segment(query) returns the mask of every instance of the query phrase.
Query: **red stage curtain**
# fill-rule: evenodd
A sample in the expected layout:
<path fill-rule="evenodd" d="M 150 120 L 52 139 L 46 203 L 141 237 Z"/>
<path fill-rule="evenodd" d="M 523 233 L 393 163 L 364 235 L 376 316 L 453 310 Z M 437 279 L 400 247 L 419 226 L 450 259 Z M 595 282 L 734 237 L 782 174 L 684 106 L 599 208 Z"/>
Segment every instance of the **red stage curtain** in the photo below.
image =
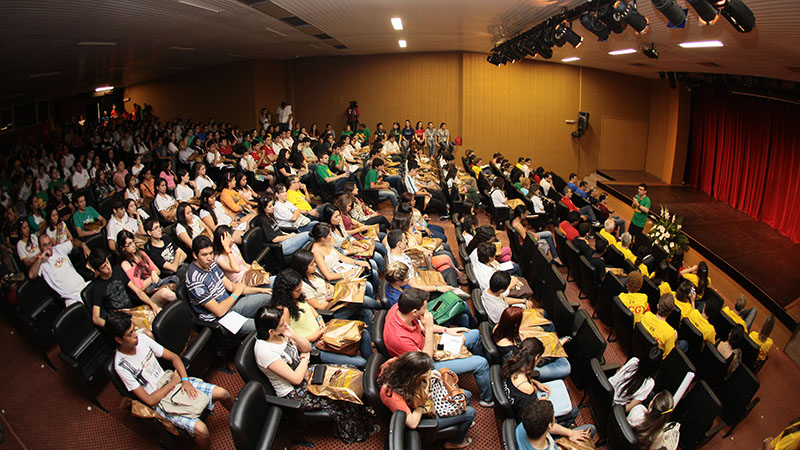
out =
<path fill-rule="evenodd" d="M 800 243 L 800 107 L 792 104 L 724 92 L 696 92 L 693 96 L 689 167 L 689 184 L 775 228 L 796 243 Z"/>

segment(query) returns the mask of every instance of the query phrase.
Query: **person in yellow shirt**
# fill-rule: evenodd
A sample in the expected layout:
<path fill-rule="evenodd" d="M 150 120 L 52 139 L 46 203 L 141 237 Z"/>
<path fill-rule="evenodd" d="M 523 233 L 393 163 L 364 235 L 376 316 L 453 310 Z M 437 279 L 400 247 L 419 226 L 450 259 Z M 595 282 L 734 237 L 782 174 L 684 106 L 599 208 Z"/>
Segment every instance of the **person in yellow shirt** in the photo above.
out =
<path fill-rule="evenodd" d="M 313 209 L 311 205 L 308 201 L 307 190 L 304 194 L 305 186 L 300 182 L 299 177 L 293 175 L 287 178 L 288 185 L 287 188 L 287 201 L 292 204 L 312 219 L 318 219 L 328 204 L 325 203 Z"/>
<path fill-rule="evenodd" d="M 763 450 L 797 450 L 800 446 L 800 416 L 791 421 L 789 425 L 775 438 L 768 437 L 763 440 Z"/>
<path fill-rule="evenodd" d="M 643 275 L 638 271 L 633 271 L 628 274 L 627 281 L 628 293 L 620 293 L 618 296 L 624 305 L 633 313 L 634 319 L 634 324 L 640 322 L 645 312 L 650 311 L 647 295 L 639 292 L 643 283 Z"/>
<path fill-rule="evenodd" d="M 656 269 L 650 278 L 658 287 L 661 295 L 669 293 L 673 293 L 673 297 L 675 294 L 672 290 L 672 288 L 668 282 L 669 276 L 669 263 L 666 261 L 661 261 Z"/>
<path fill-rule="evenodd" d="M 681 276 L 692 283 L 696 288 L 697 296 L 702 299 L 704 296 L 706 288 L 711 287 L 711 280 L 709 276 L 709 270 L 706 262 L 702 261 L 697 265 L 681 271 Z M 703 310 L 702 302 L 697 308 Z"/>
<path fill-rule="evenodd" d="M 757 314 L 757 308 L 751 308 L 745 309 L 747 305 L 747 299 L 743 294 L 739 294 L 735 303 L 734 310 L 732 310 L 727 306 L 723 308 L 723 312 L 729 316 L 734 322 L 743 326 L 745 330 L 750 330 Z"/>
<path fill-rule="evenodd" d="M 626 232 L 620 236 L 620 239 L 615 245 L 620 251 L 624 256 L 625 258 L 629 260 L 633 263 L 635 263 L 636 259 L 635 255 L 633 253 L 629 248 L 631 244 L 632 240 L 632 235 Z"/>
<path fill-rule="evenodd" d="M 662 350 L 664 359 L 676 346 L 685 352 L 688 350 L 688 343 L 684 340 L 677 340 L 677 333 L 666 321 L 674 308 L 674 297 L 670 294 L 664 294 L 659 300 L 657 310 L 655 314 L 651 311 L 644 314 L 641 322 L 645 328 L 658 343 L 660 349 Z"/>
<path fill-rule="evenodd" d="M 680 310 L 681 314 L 681 320 L 689 316 L 692 311 L 695 310 L 695 301 L 696 295 L 694 286 L 689 281 L 683 281 L 675 292 L 674 294 L 675 304 Z"/>
<path fill-rule="evenodd" d="M 769 337 L 773 329 L 775 320 L 774 315 L 770 314 L 765 320 L 759 332 L 752 331 L 749 336 L 755 343 L 759 345 L 759 354 L 756 360 L 760 363 L 763 363 L 766 359 L 768 351 L 770 350 L 773 344 L 773 340 Z"/>
<path fill-rule="evenodd" d="M 604 228 L 600 230 L 599 235 L 603 237 L 607 241 L 609 245 L 616 245 L 618 241 L 614 234 L 613 234 L 616 228 L 616 224 L 613 218 L 608 218 L 604 223 Z"/>
<path fill-rule="evenodd" d="M 688 316 L 689 321 L 702 333 L 705 342 L 709 342 L 713 344 L 716 340 L 716 333 L 714 328 L 709 321 L 709 318 L 714 318 L 721 313 L 722 300 L 717 295 L 707 301 L 702 313 L 696 309 L 693 309 Z"/>

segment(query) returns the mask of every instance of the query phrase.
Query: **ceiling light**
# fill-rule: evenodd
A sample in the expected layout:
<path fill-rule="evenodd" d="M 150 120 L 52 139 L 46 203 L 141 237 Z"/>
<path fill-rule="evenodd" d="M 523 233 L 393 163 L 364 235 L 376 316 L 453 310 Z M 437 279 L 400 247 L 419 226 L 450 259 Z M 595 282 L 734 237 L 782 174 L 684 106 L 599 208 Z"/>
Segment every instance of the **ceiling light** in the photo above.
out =
<path fill-rule="evenodd" d="M 538 46 L 536 49 L 538 56 L 540 56 L 546 59 L 548 59 L 552 58 L 553 54 L 553 52 L 552 47 L 546 46 Z"/>
<path fill-rule="evenodd" d="M 637 50 L 632 48 L 627 48 L 629 49 L 624 49 L 612 51 L 608 52 L 609 55 L 615 55 L 613 56 L 635 53 L 637 52 Z"/>
<path fill-rule="evenodd" d="M 283 37 L 287 37 L 289 35 L 268 27 L 265 27 L 266 30 Z"/>
<path fill-rule="evenodd" d="M 401 48 L 405 48 L 407 47 L 407 43 L 406 40 L 402 39 L 400 40 L 398 40 L 399 47 Z"/>
<path fill-rule="evenodd" d="M 583 26 L 589 31 L 596 35 L 599 41 L 603 42 L 607 40 L 609 36 L 610 32 L 609 28 L 598 18 L 596 16 L 587 13 L 580 17 L 580 21 Z"/>
<path fill-rule="evenodd" d="M 722 7 L 720 14 L 733 25 L 736 30 L 740 32 L 751 32 L 755 25 L 755 17 L 753 13 L 742 0 L 723 0 L 716 3 Z"/>
<path fill-rule="evenodd" d="M 614 10 L 619 14 L 620 18 L 627 22 L 635 30 L 637 34 L 644 34 L 648 30 L 649 24 L 649 20 L 638 12 L 634 4 L 628 3 L 624 0 L 618 0 L 614 5 Z"/>
<path fill-rule="evenodd" d="M 196 49 L 194 48 L 186 47 L 172 46 L 169 48 L 173 50 L 186 51 L 196 51 Z"/>
<path fill-rule="evenodd" d="M 110 91 L 114 89 L 114 87 L 112 86 L 100 86 L 95 89 L 95 92 L 101 92 Z"/>
<path fill-rule="evenodd" d="M 402 19 L 398 17 L 393 17 L 392 19 L 391 17 L 391 22 L 394 29 L 395 30 L 399 31 L 403 30 L 403 28 Z"/>
<path fill-rule="evenodd" d="M 241 54 L 235 53 L 228 53 L 229 56 L 240 58 L 245 58 L 246 56 Z"/>
<path fill-rule="evenodd" d="M 706 41 L 684 42 L 679 44 L 680 47 L 685 48 L 701 48 L 718 47 L 722 47 L 725 45 L 721 41 L 717 40 L 711 41 Z"/>
<path fill-rule="evenodd" d="M 687 14 L 684 11 L 674 0 L 652 0 L 654 7 L 660 11 L 669 21 L 672 25 L 677 27 L 681 25 L 685 22 Z"/>
<path fill-rule="evenodd" d="M 508 61 L 505 57 L 498 53 L 492 53 L 494 54 L 488 56 L 487 59 L 488 62 L 496 66 L 499 66 L 500 64 L 504 64 Z"/>
<path fill-rule="evenodd" d="M 86 46 L 114 46 L 118 44 L 115 42 L 92 41 L 81 41 L 77 43 L 77 45 Z"/>
<path fill-rule="evenodd" d="M 565 21 L 556 27 L 555 34 L 556 44 L 561 41 L 563 46 L 563 41 L 569 42 L 574 48 L 579 47 L 583 41 L 583 37 L 574 32 L 571 27 L 571 24 Z"/>
<path fill-rule="evenodd" d="M 711 25 L 715 23 L 719 17 L 718 12 L 716 8 L 710 4 L 708 0 L 687 0 L 689 4 L 691 4 L 693 8 L 698 15 L 700 20 L 700 23 L 704 25 Z"/>
<path fill-rule="evenodd" d="M 599 7 L 596 12 L 598 18 L 609 27 L 609 29 L 615 33 L 619 34 L 623 33 L 628 23 L 623 22 L 620 15 L 613 7 L 613 3 L 608 3 Z"/>
<path fill-rule="evenodd" d="M 54 72 L 41 73 L 37 74 L 29 75 L 28 79 L 29 78 L 39 78 L 51 76 L 59 74 L 61 72 L 56 71 Z"/>
<path fill-rule="evenodd" d="M 580 58 L 578 57 L 570 57 L 560 60 L 563 62 L 572 62 L 580 60 Z"/>
<path fill-rule="evenodd" d="M 210 5 L 205 4 L 193 1 L 182 0 L 178 0 L 178 3 L 185 5 L 190 6 L 208 11 L 216 13 L 222 12 L 223 10 Z"/>

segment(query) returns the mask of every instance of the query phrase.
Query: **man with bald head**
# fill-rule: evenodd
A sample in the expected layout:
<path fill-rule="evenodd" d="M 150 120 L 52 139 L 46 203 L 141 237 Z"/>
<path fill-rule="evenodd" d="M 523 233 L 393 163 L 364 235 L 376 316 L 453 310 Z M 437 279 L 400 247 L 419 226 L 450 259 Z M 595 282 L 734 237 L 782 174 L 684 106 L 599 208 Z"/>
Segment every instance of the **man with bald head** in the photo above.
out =
<path fill-rule="evenodd" d="M 40 275 L 46 281 L 48 285 L 64 299 L 67 307 L 73 303 L 81 301 L 81 292 L 88 283 L 75 269 L 68 255 L 74 248 L 79 246 L 87 258 L 91 250 L 83 242 L 77 239 L 68 240 L 58 245 L 53 245 L 53 240 L 45 234 L 39 237 L 39 245 L 41 252 L 29 269 L 28 277 L 33 280 Z"/>

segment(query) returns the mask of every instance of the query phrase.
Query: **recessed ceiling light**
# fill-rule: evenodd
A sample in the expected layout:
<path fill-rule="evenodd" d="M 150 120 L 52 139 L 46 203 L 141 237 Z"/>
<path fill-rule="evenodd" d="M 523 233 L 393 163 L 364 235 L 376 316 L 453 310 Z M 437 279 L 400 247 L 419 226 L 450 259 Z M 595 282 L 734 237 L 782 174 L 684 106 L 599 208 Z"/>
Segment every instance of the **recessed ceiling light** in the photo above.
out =
<path fill-rule="evenodd" d="M 210 5 L 198 2 L 192 1 L 182 0 L 178 0 L 178 3 L 194 7 L 215 13 L 219 13 L 223 11 L 223 10 Z"/>
<path fill-rule="evenodd" d="M 110 91 L 114 89 L 114 87 L 112 86 L 100 86 L 95 89 L 95 92 L 101 92 Z"/>
<path fill-rule="evenodd" d="M 289 35 L 268 27 L 265 27 L 266 30 L 283 37 L 287 37 Z"/>
<path fill-rule="evenodd" d="M 172 46 L 170 49 L 182 51 L 196 51 L 196 49 L 194 48 L 187 47 Z"/>
<path fill-rule="evenodd" d="M 38 78 L 51 76 L 59 74 L 61 72 L 56 71 L 54 72 L 41 73 L 37 74 L 29 75 L 28 79 L 29 78 Z"/>
<path fill-rule="evenodd" d="M 721 41 L 717 40 L 707 41 L 685 42 L 681 43 L 678 45 L 683 48 L 699 48 L 718 47 L 722 47 L 725 45 Z"/>
<path fill-rule="evenodd" d="M 236 53 L 228 53 L 229 56 L 240 58 L 245 58 L 245 55 L 240 54 Z"/>
<path fill-rule="evenodd" d="M 391 22 L 394 29 L 395 30 L 399 31 L 403 30 L 403 28 L 402 19 L 398 17 L 393 17 L 392 19 L 391 17 Z"/>
<path fill-rule="evenodd" d="M 609 55 L 621 55 L 635 53 L 637 52 L 637 50 L 632 48 L 627 48 L 629 49 L 624 49 L 612 51 L 608 52 Z"/>
<path fill-rule="evenodd" d="M 404 48 L 408 47 L 407 46 L 407 44 L 406 40 L 402 39 L 400 40 L 398 40 L 399 47 Z"/>
<path fill-rule="evenodd" d="M 580 58 L 578 57 L 570 57 L 560 60 L 563 62 L 572 62 L 580 60 Z"/>
<path fill-rule="evenodd" d="M 86 46 L 114 46 L 118 44 L 115 42 L 93 41 L 81 41 L 77 43 L 77 45 Z"/>

